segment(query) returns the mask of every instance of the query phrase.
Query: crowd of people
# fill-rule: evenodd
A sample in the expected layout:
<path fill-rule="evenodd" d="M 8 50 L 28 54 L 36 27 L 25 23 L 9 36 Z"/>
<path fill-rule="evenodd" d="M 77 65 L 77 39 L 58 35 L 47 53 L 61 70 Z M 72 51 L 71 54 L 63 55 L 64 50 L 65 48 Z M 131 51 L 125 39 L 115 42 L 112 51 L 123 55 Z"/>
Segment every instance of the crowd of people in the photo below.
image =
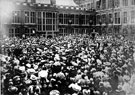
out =
<path fill-rule="evenodd" d="M 17 38 L 9 38 L 1 39 L 1 44 L 2 52 L 6 52 L 6 55 L 1 55 L 1 60 L 2 64 L 1 68 L 2 80 L 2 91 L 3 95 L 131 95 L 135 95 L 135 47 L 133 42 L 126 39 L 122 35 L 114 36 L 98 36 L 94 37 L 84 34 L 86 35 L 74 35 L 62 36 L 49 39 L 42 37 Z"/>

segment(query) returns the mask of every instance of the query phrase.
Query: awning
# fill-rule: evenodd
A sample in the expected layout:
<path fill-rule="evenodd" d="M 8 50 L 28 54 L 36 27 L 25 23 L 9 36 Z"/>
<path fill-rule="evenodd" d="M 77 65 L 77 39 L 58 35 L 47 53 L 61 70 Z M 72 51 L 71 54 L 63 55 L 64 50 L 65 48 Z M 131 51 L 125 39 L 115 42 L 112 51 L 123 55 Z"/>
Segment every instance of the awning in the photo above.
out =
<path fill-rule="evenodd" d="M 59 5 L 66 6 L 79 6 L 72 0 L 56 0 L 56 5 L 61 6 Z"/>

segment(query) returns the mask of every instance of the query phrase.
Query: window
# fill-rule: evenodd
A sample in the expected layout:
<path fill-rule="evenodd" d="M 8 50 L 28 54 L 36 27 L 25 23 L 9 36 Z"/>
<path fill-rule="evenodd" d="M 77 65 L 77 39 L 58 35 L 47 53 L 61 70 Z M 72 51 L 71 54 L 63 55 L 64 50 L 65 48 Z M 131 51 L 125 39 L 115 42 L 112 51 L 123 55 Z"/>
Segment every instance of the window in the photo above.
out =
<path fill-rule="evenodd" d="M 100 17 L 102 17 L 101 20 L 102 18 L 102 23 L 105 23 L 106 19 L 106 14 L 104 14 Z"/>
<path fill-rule="evenodd" d="M 119 7 L 120 5 L 120 0 L 114 0 L 114 5 L 115 7 Z"/>
<path fill-rule="evenodd" d="M 86 24 L 89 24 L 89 15 L 86 15 Z"/>
<path fill-rule="evenodd" d="M 56 16 L 58 14 L 54 13 L 53 13 L 53 30 L 56 30 L 56 23 L 57 25 L 56 20 L 57 19 Z"/>
<path fill-rule="evenodd" d="M 134 10 L 132 11 L 131 12 L 131 23 L 135 23 L 135 10 Z"/>
<path fill-rule="evenodd" d="M 41 16 L 42 18 L 41 14 L 43 13 L 39 12 L 37 13 L 37 17 L 38 29 L 40 32 L 42 29 L 42 19 Z"/>
<path fill-rule="evenodd" d="M 46 12 L 42 11 L 44 12 L 37 12 L 37 16 L 38 30 L 41 31 L 50 31 L 57 30 L 57 14 L 54 12 Z"/>
<path fill-rule="evenodd" d="M 123 12 L 123 23 L 127 23 L 127 12 Z"/>
<path fill-rule="evenodd" d="M 30 15 L 30 23 L 35 23 L 36 21 L 36 16 L 35 12 L 31 12 Z"/>
<path fill-rule="evenodd" d="M 42 19 L 43 23 L 43 31 L 47 30 L 46 29 L 46 12 L 43 12 L 43 21 Z"/>
<path fill-rule="evenodd" d="M 62 24 L 63 24 L 63 14 L 59 14 L 59 23 Z"/>
<path fill-rule="evenodd" d="M 135 0 L 132 0 L 132 3 L 130 4 L 135 5 Z"/>
<path fill-rule="evenodd" d="M 79 15 L 75 15 L 75 24 L 79 24 Z"/>
<path fill-rule="evenodd" d="M 106 0 L 102 0 L 102 9 L 106 9 Z"/>
<path fill-rule="evenodd" d="M 71 15 L 72 24 L 74 24 L 74 14 Z"/>
<path fill-rule="evenodd" d="M 29 20 L 30 14 L 30 12 L 29 11 L 25 11 L 25 23 L 29 23 L 30 19 Z"/>
<path fill-rule="evenodd" d="M 89 2 L 87 5 L 87 8 L 90 8 L 91 7 Z"/>
<path fill-rule="evenodd" d="M 97 15 L 96 18 L 96 22 L 98 25 L 101 19 L 101 16 L 99 15 Z"/>
<path fill-rule="evenodd" d="M 20 15 L 21 17 L 21 11 L 14 11 L 13 14 L 13 23 L 21 23 Z"/>
<path fill-rule="evenodd" d="M 68 20 L 69 20 L 68 14 L 64 14 L 64 19 L 63 17 L 64 21 L 64 24 L 68 24 Z"/>
<path fill-rule="evenodd" d="M 94 2 L 91 3 L 91 8 L 94 8 Z"/>
<path fill-rule="evenodd" d="M 14 34 L 14 29 L 9 29 L 9 37 L 14 37 L 15 33 Z"/>
<path fill-rule="evenodd" d="M 116 12 L 115 15 L 115 24 L 120 24 L 120 12 Z"/>
<path fill-rule="evenodd" d="M 82 15 L 81 20 L 82 18 L 82 24 L 85 24 L 85 15 Z"/>
<path fill-rule="evenodd" d="M 46 30 L 50 31 L 55 30 L 55 22 L 52 21 L 56 21 L 54 20 L 56 15 L 55 14 L 50 12 L 46 12 Z"/>
<path fill-rule="evenodd" d="M 113 23 L 113 15 L 111 14 L 109 14 L 109 22 L 110 24 Z"/>
<path fill-rule="evenodd" d="M 123 6 L 128 6 L 128 0 L 123 0 Z"/>
<path fill-rule="evenodd" d="M 46 15 L 46 30 L 52 30 L 53 29 L 52 26 L 53 22 L 52 21 L 53 19 L 52 18 L 53 14 L 49 12 L 47 12 Z"/>
<path fill-rule="evenodd" d="M 100 9 L 101 1 L 100 0 L 96 2 L 96 9 L 99 10 Z"/>
<path fill-rule="evenodd" d="M 108 0 L 108 8 L 113 8 L 114 6 L 114 0 Z"/>

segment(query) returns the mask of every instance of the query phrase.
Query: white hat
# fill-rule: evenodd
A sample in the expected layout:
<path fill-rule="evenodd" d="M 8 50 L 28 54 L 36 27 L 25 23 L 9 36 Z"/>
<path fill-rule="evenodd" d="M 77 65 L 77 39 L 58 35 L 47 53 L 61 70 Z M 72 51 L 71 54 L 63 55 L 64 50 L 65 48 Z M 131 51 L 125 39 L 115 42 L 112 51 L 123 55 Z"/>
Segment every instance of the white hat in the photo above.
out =
<path fill-rule="evenodd" d="M 95 61 L 99 64 L 97 65 L 101 65 L 102 64 L 101 60 L 98 59 Z"/>
<path fill-rule="evenodd" d="M 60 95 L 60 92 L 57 90 L 54 90 L 50 91 L 49 95 Z"/>
<path fill-rule="evenodd" d="M 53 65 L 57 66 L 61 65 L 60 62 L 58 62 L 58 61 L 53 64 Z"/>
<path fill-rule="evenodd" d="M 73 61 L 70 63 L 74 66 L 78 66 L 79 65 L 75 62 Z"/>
<path fill-rule="evenodd" d="M 31 67 L 31 64 L 30 65 L 29 63 L 25 65 L 29 68 Z"/>
<path fill-rule="evenodd" d="M 25 66 L 21 66 L 20 65 L 19 70 L 24 71 L 25 71 Z"/>
<path fill-rule="evenodd" d="M 30 79 L 33 80 L 37 80 L 37 77 L 35 75 L 31 75 Z"/>

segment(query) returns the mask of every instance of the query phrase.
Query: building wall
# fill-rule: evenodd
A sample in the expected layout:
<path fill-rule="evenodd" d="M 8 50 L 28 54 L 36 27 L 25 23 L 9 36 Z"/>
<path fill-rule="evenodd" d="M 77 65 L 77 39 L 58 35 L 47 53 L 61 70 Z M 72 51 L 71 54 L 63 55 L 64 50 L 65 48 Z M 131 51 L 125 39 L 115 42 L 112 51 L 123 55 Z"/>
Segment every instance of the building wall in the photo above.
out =
<path fill-rule="evenodd" d="M 127 34 L 127 33 L 131 34 L 130 33 L 134 34 L 135 32 L 135 27 L 134 29 L 135 23 L 135 0 L 97 0 L 97 3 L 96 0 L 95 0 L 94 4 L 94 8 L 96 9 L 97 14 L 97 18 L 96 23 L 97 21 L 97 27 L 101 24 L 103 28 L 108 28 L 105 30 L 109 30 L 108 32 L 112 31 L 112 29 L 115 33 L 116 31 L 123 34 L 123 33 Z M 90 1 L 86 3 L 83 4 L 86 6 L 88 5 L 85 5 L 92 2 Z M 117 19 L 116 17 L 118 16 L 117 13 L 119 14 L 119 18 Z M 112 19 L 111 16 L 108 15 L 111 14 L 112 14 Z M 107 16 L 102 16 L 102 15 L 106 15 Z M 92 6 L 89 7 L 92 8 Z M 121 20 L 119 21 L 116 20 Z M 99 23 L 100 21 L 100 24 Z"/>
<path fill-rule="evenodd" d="M 4 24 L 7 28 L 9 36 L 21 36 L 25 34 L 27 36 L 31 36 L 35 34 L 40 35 L 40 34 L 46 36 L 46 37 L 50 35 L 54 37 L 56 34 L 65 35 L 72 33 L 77 33 L 75 32 L 81 31 L 81 33 L 84 33 L 89 32 L 89 18 L 91 14 L 92 16 L 92 12 L 88 11 L 78 7 L 74 7 L 60 6 L 44 4 L 23 2 L 24 3 L 17 2 L 15 3 L 14 4 L 15 8 L 12 12 L 11 18 L 9 23 L 4 23 Z M 78 16 L 78 23 L 75 23 L 76 19 L 77 20 L 76 16 Z M 64 22 L 65 23 L 61 23 L 60 20 L 61 18 Z M 63 16 L 63 18 L 60 17 L 61 13 Z M 71 15 L 67 17 L 64 16 L 67 15 Z M 66 19 L 66 23 L 65 21 Z M 70 22 L 71 20 L 71 24 Z"/>
<path fill-rule="evenodd" d="M 99 10 L 97 10 L 98 14 L 101 15 L 104 13 L 105 14 L 108 16 L 108 12 L 109 13 L 113 14 L 112 21 L 113 21 L 112 23 L 114 24 L 109 23 L 112 25 L 108 25 L 109 27 L 106 28 L 108 28 L 111 26 L 113 26 L 112 29 L 113 27 L 113 32 L 119 32 L 119 33 L 127 35 L 128 34 L 132 34 L 130 33 L 134 34 L 135 31 L 134 30 L 135 20 L 134 22 L 135 18 L 135 13 L 132 11 L 135 11 L 135 0 L 101 0 L 101 5 Z M 119 20 L 120 20 L 118 24 L 117 22 L 116 13 L 117 13 L 121 14 L 119 16 Z M 104 1 L 106 1 L 106 4 L 103 4 Z M 118 26 L 119 26 L 119 29 L 115 27 Z M 104 8 L 104 5 L 106 5 L 106 8 Z M 108 18 L 107 16 L 106 19 Z M 103 27 L 103 24 L 102 25 Z"/>

